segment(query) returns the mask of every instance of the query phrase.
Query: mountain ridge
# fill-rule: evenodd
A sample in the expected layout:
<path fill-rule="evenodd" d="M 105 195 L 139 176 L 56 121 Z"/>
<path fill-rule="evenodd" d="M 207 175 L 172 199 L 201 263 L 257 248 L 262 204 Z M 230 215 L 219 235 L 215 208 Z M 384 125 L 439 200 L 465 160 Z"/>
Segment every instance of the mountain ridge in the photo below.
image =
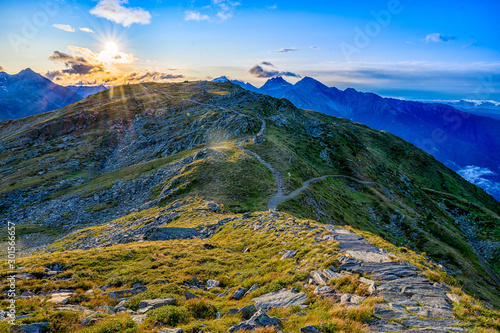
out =
<path fill-rule="evenodd" d="M 269 79 L 265 85 L 255 91 L 279 98 L 286 98 L 299 107 L 313 110 L 363 123 L 380 130 L 386 130 L 423 149 L 457 172 L 464 174 L 467 167 L 476 167 L 482 169 L 488 176 L 468 179 L 479 184 L 497 198 L 500 198 L 500 176 L 497 171 L 500 160 L 500 139 L 496 134 L 500 129 L 500 120 L 483 117 L 484 114 L 475 114 L 464 111 L 445 104 L 407 101 L 382 97 L 373 93 L 359 92 L 352 88 L 348 88 L 343 91 L 333 87 L 328 87 L 315 79 L 308 77 L 303 78 L 294 85 L 287 83 L 282 77 Z M 469 154 L 459 154 L 465 151 Z"/>
<path fill-rule="evenodd" d="M 498 307 L 500 288 L 484 267 L 498 273 L 500 208 L 493 198 L 421 150 L 395 136 L 348 120 L 298 108 L 288 101 L 249 91 L 229 82 L 186 82 L 165 84 L 148 83 L 110 88 L 61 109 L 0 123 L 0 221 L 15 223 L 18 249 L 33 253 L 19 260 L 19 280 L 37 311 L 26 310 L 32 317 L 18 319 L 21 324 L 44 323 L 54 332 L 98 332 L 111 325 L 122 331 L 143 332 L 158 331 L 160 325 L 195 332 L 204 327 L 220 333 L 248 323 L 233 310 L 276 297 L 291 297 L 301 309 L 285 305 L 259 312 L 258 316 L 288 317 L 281 327 L 284 333 L 296 332 L 310 324 L 323 333 L 325 327 L 352 332 L 379 331 L 409 331 L 414 327 L 462 330 L 457 325 L 486 329 L 500 326 L 495 320 L 496 313 L 470 294 Z M 182 313 L 179 321 L 170 321 L 170 314 Z M 215 321 L 217 310 L 226 315 Z M 2 269 L 0 276 L 7 276 L 8 268 Z M 400 311 L 389 310 L 401 304 Z"/>
<path fill-rule="evenodd" d="M 54 110 L 76 102 L 82 99 L 81 96 L 67 88 L 56 84 L 39 74 L 28 68 L 14 75 L 10 75 L 5 72 L 0 73 L 0 113 L 0 121 L 8 119 L 14 119 Z"/>

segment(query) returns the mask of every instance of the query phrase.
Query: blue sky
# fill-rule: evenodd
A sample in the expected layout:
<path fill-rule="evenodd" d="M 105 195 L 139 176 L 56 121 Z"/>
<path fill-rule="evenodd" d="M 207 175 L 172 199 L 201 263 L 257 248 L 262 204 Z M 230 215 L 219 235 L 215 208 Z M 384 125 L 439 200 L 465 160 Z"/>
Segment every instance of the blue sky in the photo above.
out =
<path fill-rule="evenodd" d="M 111 0 L 89 1 L 64 0 L 8 1 L 0 0 L 0 66 L 9 73 L 15 73 L 27 66 L 61 84 L 80 82 L 115 84 L 150 80 L 165 81 L 207 79 L 223 75 L 250 82 L 258 86 L 274 75 L 286 74 L 285 79 L 294 82 L 305 76 L 311 76 L 330 86 L 341 88 L 353 87 L 362 91 L 371 91 L 387 96 L 415 99 L 475 99 L 500 101 L 500 24 L 498 18 L 500 3 L 492 1 L 411 1 L 407 0 L 373 1 L 269 1 L 223 0 L 165 1 Z"/>

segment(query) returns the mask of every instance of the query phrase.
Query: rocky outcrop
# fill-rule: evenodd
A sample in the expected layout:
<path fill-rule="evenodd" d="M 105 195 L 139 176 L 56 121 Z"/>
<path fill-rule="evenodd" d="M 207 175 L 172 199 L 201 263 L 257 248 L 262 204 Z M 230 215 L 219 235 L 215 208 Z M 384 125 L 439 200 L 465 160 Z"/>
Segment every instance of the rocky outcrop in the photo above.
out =
<path fill-rule="evenodd" d="M 276 292 L 269 293 L 255 298 L 254 297 L 253 301 L 258 309 L 268 310 L 272 308 L 281 307 L 295 306 L 306 307 L 307 297 L 306 293 L 301 293 L 290 291 L 285 288 Z"/>
<path fill-rule="evenodd" d="M 444 332 L 452 331 L 461 333 L 464 329 L 461 321 L 454 319 L 453 310 L 450 299 L 446 293 L 450 289 L 446 285 L 434 283 L 424 276 L 420 270 L 407 262 L 395 262 L 390 259 L 389 254 L 367 243 L 365 239 L 342 228 L 330 226 L 325 226 L 339 243 L 339 248 L 346 252 L 349 256 L 339 257 L 340 269 L 348 273 L 366 274 L 372 276 L 373 280 L 367 279 L 359 280 L 371 288 L 371 293 L 381 297 L 386 301 L 375 306 L 374 314 L 377 318 L 370 323 L 370 330 L 374 332 L 403 332 L 415 328 L 421 331 Z M 340 300 L 352 302 L 352 296 L 343 295 Z M 356 299 L 354 303 L 358 303 L 363 300 Z"/>
<path fill-rule="evenodd" d="M 272 327 L 279 328 L 281 325 L 281 320 L 275 317 L 271 317 L 266 314 L 263 310 L 259 310 L 248 320 L 230 328 L 230 329 L 227 331 L 231 333 L 241 331 L 250 331 L 254 330 L 258 328 L 268 327 Z"/>

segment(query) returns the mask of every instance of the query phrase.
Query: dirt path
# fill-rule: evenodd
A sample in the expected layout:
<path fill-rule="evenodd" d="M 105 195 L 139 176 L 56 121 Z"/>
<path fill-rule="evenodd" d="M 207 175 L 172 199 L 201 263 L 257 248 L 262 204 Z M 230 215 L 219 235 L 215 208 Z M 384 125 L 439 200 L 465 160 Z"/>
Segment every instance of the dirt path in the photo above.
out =
<path fill-rule="evenodd" d="M 269 199 L 267 205 L 269 210 L 276 210 L 278 205 L 285 201 L 290 200 L 296 197 L 313 183 L 324 180 L 328 178 L 344 178 L 366 185 L 377 185 L 381 187 L 389 198 L 391 200 L 396 202 L 408 210 L 416 214 L 416 212 L 395 198 L 389 190 L 380 183 L 365 181 L 348 176 L 342 175 L 327 175 L 310 179 L 304 182 L 302 186 L 288 194 L 285 195 L 285 182 L 280 172 L 256 153 L 244 147 L 242 143 L 248 142 L 254 139 L 259 135 L 263 135 L 266 128 L 266 124 L 265 120 L 261 119 L 262 124 L 258 133 L 252 136 L 241 138 L 236 142 L 236 146 L 243 150 L 254 157 L 263 165 L 270 170 L 277 183 L 277 191 L 275 195 Z M 200 105 L 218 108 L 225 111 L 232 112 L 244 117 L 249 116 L 237 110 L 231 109 L 194 100 L 181 98 L 181 100 L 195 103 Z M 171 98 L 173 96 L 163 93 Z"/>

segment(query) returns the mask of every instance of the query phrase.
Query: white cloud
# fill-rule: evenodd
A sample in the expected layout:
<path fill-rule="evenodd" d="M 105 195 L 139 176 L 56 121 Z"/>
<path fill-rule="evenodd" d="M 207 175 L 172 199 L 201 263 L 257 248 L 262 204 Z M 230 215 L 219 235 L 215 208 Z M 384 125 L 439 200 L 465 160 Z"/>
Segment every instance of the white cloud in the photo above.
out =
<path fill-rule="evenodd" d="M 267 9 L 272 10 L 276 10 L 278 8 L 277 4 L 275 4 L 271 6 L 267 6 Z"/>
<path fill-rule="evenodd" d="M 79 30 L 81 30 L 81 31 L 90 33 L 94 33 L 96 32 L 91 29 L 86 27 L 80 27 Z"/>
<path fill-rule="evenodd" d="M 202 15 L 200 12 L 192 11 L 189 10 L 185 12 L 185 20 L 188 21 L 206 21 L 210 20 L 210 17 L 207 15 Z"/>
<path fill-rule="evenodd" d="M 200 9 L 205 12 L 209 12 L 209 14 L 205 14 L 197 10 L 189 10 L 185 11 L 185 15 L 184 19 L 187 21 L 201 21 L 218 22 L 222 22 L 227 20 L 233 17 L 234 9 L 241 4 L 238 2 L 227 0 L 211 0 L 211 5 L 205 6 Z"/>
<path fill-rule="evenodd" d="M 98 4 L 92 9 L 90 10 L 90 14 L 107 19 L 118 24 L 122 24 L 125 28 L 135 23 L 142 24 L 150 24 L 151 16 L 149 12 L 141 8 L 128 8 L 122 5 L 128 3 L 128 0 L 100 0 Z"/>
<path fill-rule="evenodd" d="M 75 32 L 75 29 L 70 26 L 71 25 L 57 24 L 53 24 L 52 26 L 58 29 L 63 30 L 69 32 Z"/>
<path fill-rule="evenodd" d="M 277 50 L 271 52 L 278 53 L 282 53 L 295 52 L 300 50 L 300 49 L 293 47 L 291 48 L 284 48 Z"/>
<path fill-rule="evenodd" d="M 471 165 L 463 168 L 457 171 L 463 178 L 472 183 L 482 188 L 491 194 L 500 191 L 500 183 L 495 182 L 490 179 L 484 177 L 487 176 L 496 176 L 497 174 L 487 168 L 482 168 L 478 166 Z"/>
<path fill-rule="evenodd" d="M 316 50 L 320 50 L 320 47 L 314 46 L 310 46 L 310 48 Z"/>
<path fill-rule="evenodd" d="M 426 36 L 426 41 L 429 42 L 446 42 L 451 40 L 455 40 L 457 38 L 454 36 L 446 36 L 439 33 L 433 33 Z"/>

